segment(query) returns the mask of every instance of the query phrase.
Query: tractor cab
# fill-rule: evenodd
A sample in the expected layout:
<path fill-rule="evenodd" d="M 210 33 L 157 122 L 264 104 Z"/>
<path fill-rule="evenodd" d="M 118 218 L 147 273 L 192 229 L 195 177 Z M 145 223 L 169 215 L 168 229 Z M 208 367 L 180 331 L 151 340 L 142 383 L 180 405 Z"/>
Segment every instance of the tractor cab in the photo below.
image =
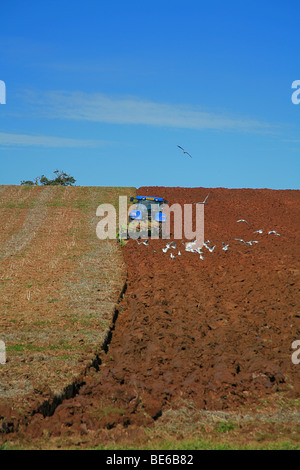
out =
<path fill-rule="evenodd" d="M 139 196 L 134 197 L 136 198 L 131 197 L 130 201 L 134 203 L 136 206 L 135 210 L 131 211 L 129 216 L 130 220 L 137 220 L 144 221 L 148 220 L 151 221 L 152 219 L 158 222 L 166 222 L 166 214 L 163 213 L 163 208 L 164 204 L 167 204 L 167 201 L 162 198 L 157 197 Z"/>

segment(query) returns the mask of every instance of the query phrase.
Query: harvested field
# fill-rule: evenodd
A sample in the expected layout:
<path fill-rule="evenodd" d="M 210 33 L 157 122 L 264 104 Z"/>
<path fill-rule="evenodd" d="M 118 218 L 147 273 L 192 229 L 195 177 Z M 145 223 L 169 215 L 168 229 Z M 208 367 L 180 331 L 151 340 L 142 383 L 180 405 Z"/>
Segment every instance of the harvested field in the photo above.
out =
<path fill-rule="evenodd" d="M 116 303 L 126 280 L 126 271 L 119 245 L 112 241 L 100 241 L 96 235 L 96 207 L 103 202 L 118 205 L 118 194 L 132 195 L 132 188 L 107 188 L 2 186 L 0 197 L 0 296 L 1 302 L 0 337 L 6 344 L 7 363 L 0 367 L 0 413 L 2 425 L 12 427 L 21 419 L 43 404 L 45 400 L 59 399 L 73 388 L 83 370 L 96 360 L 98 350 L 105 340 Z"/>
<path fill-rule="evenodd" d="M 172 203 L 182 204 L 200 201 L 210 192 L 205 209 L 205 239 L 217 246 L 212 253 L 203 248 L 204 261 L 198 254 L 185 251 L 182 240 L 176 240 L 175 259 L 162 251 L 168 240 L 149 240 L 148 247 L 131 240 L 122 249 L 128 273 L 125 293 L 119 303 L 111 328 L 110 339 L 103 351 L 99 352 L 99 366 L 87 370 L 74 396 L 64 400 L 52 413 L 38 412 L 21 424 L 18 436 L 6 435 L 8 442 L 18 439 L 30 446 L 35 439 L 39 446 L 94 446 L 119 442 L 148 442 L 152 439 L 181 439 L 191 436 L 201 439 L 205 436 L 216 437 L 216 429 L 233 430 L 234 439 L 243 444 L 258 441 L 258 434 L 267 433 L 269 443 L 283 438 L 295 444 L 299 442 L 300 394 L 300 365 L 292 362 L 292 342 L 300 339 L 299 280 L 299 191 L 281 191 L 245 189 L 165 188 L 139 188 L 138 194 L 160 195 Z M 26 321 L 17 303 L 15 310 L 20 325 L 34 321 L 34 312 Z M 71 266 L 63 277 L 68 286 L 75 270 Z M 58 307 L 61 312 L 66 311 L 63 296 L 59 296 Z M 245 244 L 235 239 L 254 240 L 259 243 Z M 75 323 L 72 333 L 76 339 L 79 332 Z M 222 241 L 229 244 L 229 251 L 222 250 Z M 85 302 L 91 300 L 86 287 Z M 56 320 L 58 328 L 62 319 L 58 316 Z M 281 235 L 267 234 L 274 230 Z M 80 359 L 72 355 L 75 364 Z M 261 228 L 264 233 L 253 233 Z M 245 218 L 248 223 L 236 221 Z M 24 366 L 30 368 L 26 360 Z"/>

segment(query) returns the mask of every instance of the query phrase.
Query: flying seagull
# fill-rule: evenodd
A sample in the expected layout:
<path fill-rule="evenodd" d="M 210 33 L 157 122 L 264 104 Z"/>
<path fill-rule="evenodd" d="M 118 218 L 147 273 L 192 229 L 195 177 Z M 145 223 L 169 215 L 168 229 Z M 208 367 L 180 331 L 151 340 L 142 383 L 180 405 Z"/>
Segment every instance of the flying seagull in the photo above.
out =
<path fill-rule="evenodd" d="M 237 222 L 244 222 L 248 224 L 249 226 L 249 223 L 244 219 L 239 219 L 241 220 L 237 220 Z"/>
<path fill-rule="evenodd" d="M 235 240 L 239 241 L 246 245 L 247 247 L 247 243 L 242 239 L 235 238 Z"/>
<path fill-rule="evenodd" d="M 225 245 L 224 241 L 223 243 L 222 241 L 223 246 L 222 250 L 227 251 L 229 246 L 229 244 Z"/>
<path fill-rule="evenodd" d="M 167 243 L 165 248 L 162 249 L 162 250 L 165 254 L 170 248 L 170 243 Z"/>
<path fill-rule="evenodd" d="M 279 236 L 281 235 L 274 230 L 271 231 L 269 231 L 268 234 L 274 234 L 278 236 Z"/>
<path fill-rule="evenodd" d="M 210 193 L 207 193 L 209 194 L 205 197 L 204 201 L 200 202 L 195 203 L 197 204 L 205 204 L 207 200 Z"/>
<path fill-rule="evenodd" d="M 203 246 L 204 244 L 205 248 L 210 249 L 210 246 L 209 248 L 208 243 L 211 243 L 209 240 L 208 241 L 203 243 Z"/>
<path fill-rule="evenodd" d="M 167 243 L 165 248 L 162 249 L 162 250 L 165 254 L 170 248 L 174 248 L 175 250 L 176 246 L 176 242 L 172 242 L 168 242 L 170 243 Z M 172 243 L 173 243 L 173 247 L 172 244 Z"/>
<path fill-rule="evenodd" d="M 190 251 L 192 252 L 194 251 L 193 247 L 197 242 L 197 240 L 193 241 L 195 242 L 190 242 L 185 245 L 185 249 L 186 251 Z"/>
<path fill-rule="evenodd" d="M 204 247 L 205 245 L 207 249 L 211 252 L 213 252 L 214 248 L 215 250 L 216 245 L 215 245 L 211 247 L 208 246 L 204 244 Z"/>
<path fill-rule="evenodd" d="M 259 234 L 263 233 L 263 230 L 261 229 L 258 230 L 253 232 L 254 233 L 261 233 Z"/>
<path fill-rule="evenodd" d="M 178 144 L 177 146 L 184 152 L 182 153 L 187 154 L 191 159 L 192 157 L 192 156 L 180 146 Z"/>
<path fill-rule="evenodd" d="M 149 245 L 149 241 L 148 240 L 142 241 L 143 240 L 140 241 L 136 240 L 138 244 L 138 245 L 143 244 L 147 246 Z"/>

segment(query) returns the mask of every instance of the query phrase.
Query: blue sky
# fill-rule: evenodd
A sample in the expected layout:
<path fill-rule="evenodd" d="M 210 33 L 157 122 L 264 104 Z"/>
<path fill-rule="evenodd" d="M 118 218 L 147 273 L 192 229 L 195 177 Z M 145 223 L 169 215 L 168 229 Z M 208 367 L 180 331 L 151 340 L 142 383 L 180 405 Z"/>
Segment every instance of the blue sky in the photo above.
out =
<path fill-rule="evenodd" d="M 58 0 L 17 0 L 0 4 L 0 79 L 6 83 L 6 104 L 0 105 L 0 184 L 16 184 L 43 174 L 53 178 L 53 170 L 60 169 L 75 177 L 77 185 L 100 186 L 160 186 L 299 189 L 300 129 L 300 106 L 292 103 L 292 82 L 299 80 L 300 4 L 299 0 L 227 1 L 184 1 Z M 181 152 L 177 145 L 183 146 L 191 155 L 192 159 Z"/>

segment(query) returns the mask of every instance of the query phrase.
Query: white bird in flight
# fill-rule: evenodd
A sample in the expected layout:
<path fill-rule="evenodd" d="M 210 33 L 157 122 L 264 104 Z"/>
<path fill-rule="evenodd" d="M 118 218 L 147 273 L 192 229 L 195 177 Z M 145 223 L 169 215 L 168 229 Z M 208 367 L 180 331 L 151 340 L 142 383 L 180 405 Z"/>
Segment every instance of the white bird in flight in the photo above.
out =
<path fill-rule="evenodd" d="M 274 234 L 278 236 L 279 236 L 281 235 L 274 230 L 271 231 L 269 231 L 268 234 Z"/>
<path fill-rule="evenodd" d="M 167 246 L 161 250 L 165 253 L 171 248 L 174 248 L 175 250 L 176 246 L 176 242 L 169 242 L 165 245 Z M 174 243 L 173 247 L 172 244 L 172 243 Z"/>
<path fill-rule="evenodd" d="M 235 238 L 235 240 L 239 241 L 246 245 L 247 247 L 247 243 L 242 239 Z"/>
<path fill-rule="evenodd" d="M 200 202 L 195 203 L 197 204 L 206 204 L 207 199 L 208 199 L 210 193 L 207 193 L 209 194 L 205 197 L 204 201 Z"/>
<path fill-rule="evenodd" d="M 206 248 L 210 250 L 211 251 L 213 251 L 214 247 L 210 247 L 209 248 L 208 243 L 211 243 L 209 240 L 208 241 L 203 243 L 203 244 L 205 247 Z"/>
<path fill-rule="evenodd" d="M 225 244 L 226 243 L 222 242 L 223 246 L 222 250 L 227 251 L 229 247 L 229 244 L 225 245 Z"/>
<path fill-rule="evenodd" d="M 185 245 L 185 250 L 188 251 L 193 251 L 193 248 L 192 248 L 196 243 L 197 241 L 195 240 L 194 242 L 190 242 Z"/>
<path fill-rule="evenodd" d="M 258 230 L 253 232 L 254 233 L 261 233 L 259 234 L 263 233 L 263 230 L 261 229 Z"/>
<path fill-rule="evenodd" d="M 244 222 L 248 224 L 249 226 L 249 223 L 244 219 L 239 219 L 241 220 L 237 220 L 237 222 Z"/>
<path fill-rule="evenodd" d="M 180 146 L 178 144 L 177 146 L 184 152 L 182 153 L 187 154 L 191 159 L 192 157 L 192 156 Z"/>
<path fill-rule="evenodd" d="M 216 245 L 215 245 L 211 247 L 207 246 L 205 247 L 211 252 L 213 252 L 214 248 L 215 250 Z"/>
<path fill-rule="evenodd" d="M 136 240 L 138 244 L 138 245 L 143 244 L 147 246 L 148 244 L 149 246 L 149 241 L 147 240 L 138 242 L 140 241 Z"/>

